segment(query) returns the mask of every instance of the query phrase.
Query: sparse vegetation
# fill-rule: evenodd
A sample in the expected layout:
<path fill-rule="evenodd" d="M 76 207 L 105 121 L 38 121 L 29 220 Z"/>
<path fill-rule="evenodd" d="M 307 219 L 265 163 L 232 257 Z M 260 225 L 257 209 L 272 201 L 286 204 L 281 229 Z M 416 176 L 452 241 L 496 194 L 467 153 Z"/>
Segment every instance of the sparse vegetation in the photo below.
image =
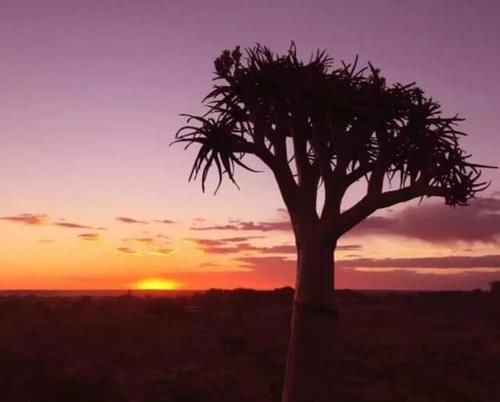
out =
<path fill-rule="evenodd" d="M 0 398 L 2 402 L 89 402 L 279 402 L 285 364 L 292 295 L 289 288 L 272 292 L 214 290 L 179 299 L 113 298 L 0 298 Z M 332 400 L 343 402 L 435 402 L 497 402 L 500 389 L 498 374 L 500 367 L 500 302 L 488 292 L 455 292 L 375 295 L 349 291 L 339 291 L 339 304 L 343 311 L 338 332 L 339 346 Z M 200 309 L 196 314 L 190 313 L 189 307 L 195 305 Z"/>

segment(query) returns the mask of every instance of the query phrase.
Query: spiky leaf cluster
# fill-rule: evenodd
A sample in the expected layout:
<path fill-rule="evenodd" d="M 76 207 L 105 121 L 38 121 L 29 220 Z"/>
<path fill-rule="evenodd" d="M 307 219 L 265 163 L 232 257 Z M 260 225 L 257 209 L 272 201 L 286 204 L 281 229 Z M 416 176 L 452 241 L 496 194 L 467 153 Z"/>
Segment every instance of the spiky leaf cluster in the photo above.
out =
<path fill-rule="evenodd" d="M 479 181 L 482 166 L 469 162 L 469 156 L 459 147 L 459 137 L 465 135 L 456 128 L 461 119 L 457 116 L 442 117 L 440 104 L 428 97 L 413 83 L 388 85 L 378 69 L 369 64 L 364 68 L 357 68 L 357 60 L 352 64 L 341 63 L 339 67 L 334 67 L 333 59 L 324 52 L 317 52 L 306 62 L 299 59 L 294 43 L 285 55 L 274 54 L 269 48 L 258 45 L 242 53 L 238 47 L 232 51 L 224 51 L 215 62 L 216 87 L 204 98 L 209 110 L 205 116 L 190 116 L 197 124 L 184 126 L 176 135 L 176 142 L 196 143 L 201 145 L 191 173 L 191 179 L 201 173 L 203 187 L 209 170 L 214 166 L 219 175 L 219 186 L 224 172 L 233 182 L 235 165 L 250 169 L 240 161 L 246 153 L 255 154 L 273 169 L 292 155 L 296 165 L 298 187 L 303 189 L 322 182 L 342 192 L 352 183 L 364 177 L 369 181 L 370 191 L 381 193 L 384 180 L 396 181 L 399 188 L 413 186 L 422 189 L 417 195 L 441 195 L 449 205 L 462 205 L 488 184 Z M 287 150 L 291 141 L 294 149 Z"/>

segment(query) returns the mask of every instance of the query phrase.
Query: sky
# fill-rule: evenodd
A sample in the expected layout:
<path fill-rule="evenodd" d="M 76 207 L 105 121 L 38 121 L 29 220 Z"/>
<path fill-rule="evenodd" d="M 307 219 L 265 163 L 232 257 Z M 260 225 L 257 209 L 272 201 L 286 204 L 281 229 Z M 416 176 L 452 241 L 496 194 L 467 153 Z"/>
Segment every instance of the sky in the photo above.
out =
<path fill-rule="evenodd" d="M 451 115 L 458 113 L 467 119 L 460 128 L 469 134 L 461 144 L 478 162 L 500 166 L 498 51 L 500 5 L 495 1 L 276 1 L 62 0 L 0 0 L 0 289 L 123 289 L 135 287 L 146 279 L 161 279 L 181 289 L 220 287 L 272 288 L 294 284 L 295 256 L 293 236 L 274 179 L 267 173 L 238 172 L 239 190 L 227 181 L 215 197 L 211 191 L 202 194 L 200 184 L 186 182 L 195 153 L 169 146 L 177 129 L 185 122 L 180 113 L 203 113 L 201 101 L 213 84 L 213 60 L 225 49 L 262 43 L 284 53 L 293 39 L 305 59 L 318 48 L 327 50 L 336 60 L 352 60 L 358 54 L 362 63 L 369 61 L 379 67 L 389 82 L 416 82 Z M 491 169 L 483 174 L 492 186 L 468 207 L 448 208 L 438 199 L 412 202 L 375 215 L 343 238 L 336 253 L 336 283 L 339 288 L 385 289 L 459 289 L 486 288 L 491 280 L 500 279 L 500 171 Z M 262 168 L 255 160 L 251 166 Z"/>

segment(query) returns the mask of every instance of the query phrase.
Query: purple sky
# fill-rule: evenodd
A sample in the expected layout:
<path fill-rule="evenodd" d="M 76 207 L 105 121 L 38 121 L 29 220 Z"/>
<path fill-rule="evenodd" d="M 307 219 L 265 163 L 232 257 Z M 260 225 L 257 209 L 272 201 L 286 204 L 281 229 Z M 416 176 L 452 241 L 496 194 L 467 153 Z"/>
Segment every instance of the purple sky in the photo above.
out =
<path fill-rule="evenodd" d="M 246 47 L 261 42 L 280 52 L 285 51 L 293 39 L 304 57 L 317 48 L 326 48 L 335 59 L 352 60 L 358 53 L 363 64 L 368 60 L 380 67 L 389 81 L 415 82 L 442 104 L 445 111 L 451 114 L 458 113 L 468 119 L 461 128 L 470 134 L 462 144 L 480 162 L 499 165 L 500 137 L 497 132 L 500 125 L 498 71 L 499 67 L 500 5 L 497 1 L 269 1 L 237 1 L 84 0 L 1 0 L 0 5 L 0 47 L 1 51 L 0 86 L 0 181 L 2 189 L 0 216 L 12 216 L 23 213 L 42 213 L 54 218 L 89 222 L 93 226 L 112 226 L 114 217 L 131 216 L 146 219 L 173 219 L 187 224 L 176 228 L 179 237 L 189 237 L 189 221 L 198 216 L 221 224 L 232 218 L 257 220 L 278 218 L 277 210 L 282 204 L 270 174 L 240 174 L 241 192 L 226 183 L 217 197 L 201 193 L 199 183 L 189 185 L 186 181 L 194 154 L 169 145 L 177 128 L 184 122 L 179 113 L 201 111 L 200 101 L 210 88 L 214 58 L 224 49 L 239 45 Z M 499 170 L 484 174 L 493 184 L 487 195 L 500 190 Z M 0 237 L 11 237 L 12 226 L 0 225 Z M 0 271 L 12 263 L 0 257 Z"/>

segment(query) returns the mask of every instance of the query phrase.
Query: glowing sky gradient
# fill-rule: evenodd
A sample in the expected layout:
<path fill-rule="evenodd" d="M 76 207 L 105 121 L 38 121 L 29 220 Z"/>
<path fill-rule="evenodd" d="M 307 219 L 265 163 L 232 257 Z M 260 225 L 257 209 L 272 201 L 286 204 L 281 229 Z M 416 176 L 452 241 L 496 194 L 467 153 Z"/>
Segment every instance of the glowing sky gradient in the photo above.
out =
<path fill-rule="evenodd" d="M 442 103 L 445 112 L 468 118 L 461 128 L 471 134 L 461 143 L 479 162 L 500 165 L 499 65 L 500 7 L 496 1 L 267 1 L 53 0 L 1 0 L 0 5 L 0 186 L 0 288 L 127 288 L 148 277 L 176 281 L 184 288 L 230 287 L 241 286 L 265 288 L 294 284 L 292 234 L 275 223 L 287 220 L 274 180 L 269 174 L 239 173 L 241 192 L 227 182 L 215 198 L 210 192 L 202 195 L 199 183 L 186 183 L 194 154 L 169 145 L 175 132 L 184 122 L 179 113 L 202 111 L 200 101 L 212 85 L 213 60 L 222 49 L 263 43 L 284 52 L 293 39 L 304 57 L 317 48 L 325 48 L 337 59 L 352 60 L 356 54 L 380 67 L 389 81 L 415 82 Z M 373 220 L 344 240 L 338 258 L 352 263 L 339 263 L 337 282 L 340 287 L 367 288 L 460 288 L 485 287 L 492 278 L 500 277 L 500 248 L 500 176 L 498 170 L 484 174 L 493 183 L 478 204 L 451 212 L 425 200 L 421 215 L 406 206 L 380 215 L 389 221 Z M 225 229 L 195 230 L 214 225 L 231 225 Z M 471 257 L 464 260 L 449 260 L 449 256 Z M 388 222 L 395 216 L 400 223 Z"/>

